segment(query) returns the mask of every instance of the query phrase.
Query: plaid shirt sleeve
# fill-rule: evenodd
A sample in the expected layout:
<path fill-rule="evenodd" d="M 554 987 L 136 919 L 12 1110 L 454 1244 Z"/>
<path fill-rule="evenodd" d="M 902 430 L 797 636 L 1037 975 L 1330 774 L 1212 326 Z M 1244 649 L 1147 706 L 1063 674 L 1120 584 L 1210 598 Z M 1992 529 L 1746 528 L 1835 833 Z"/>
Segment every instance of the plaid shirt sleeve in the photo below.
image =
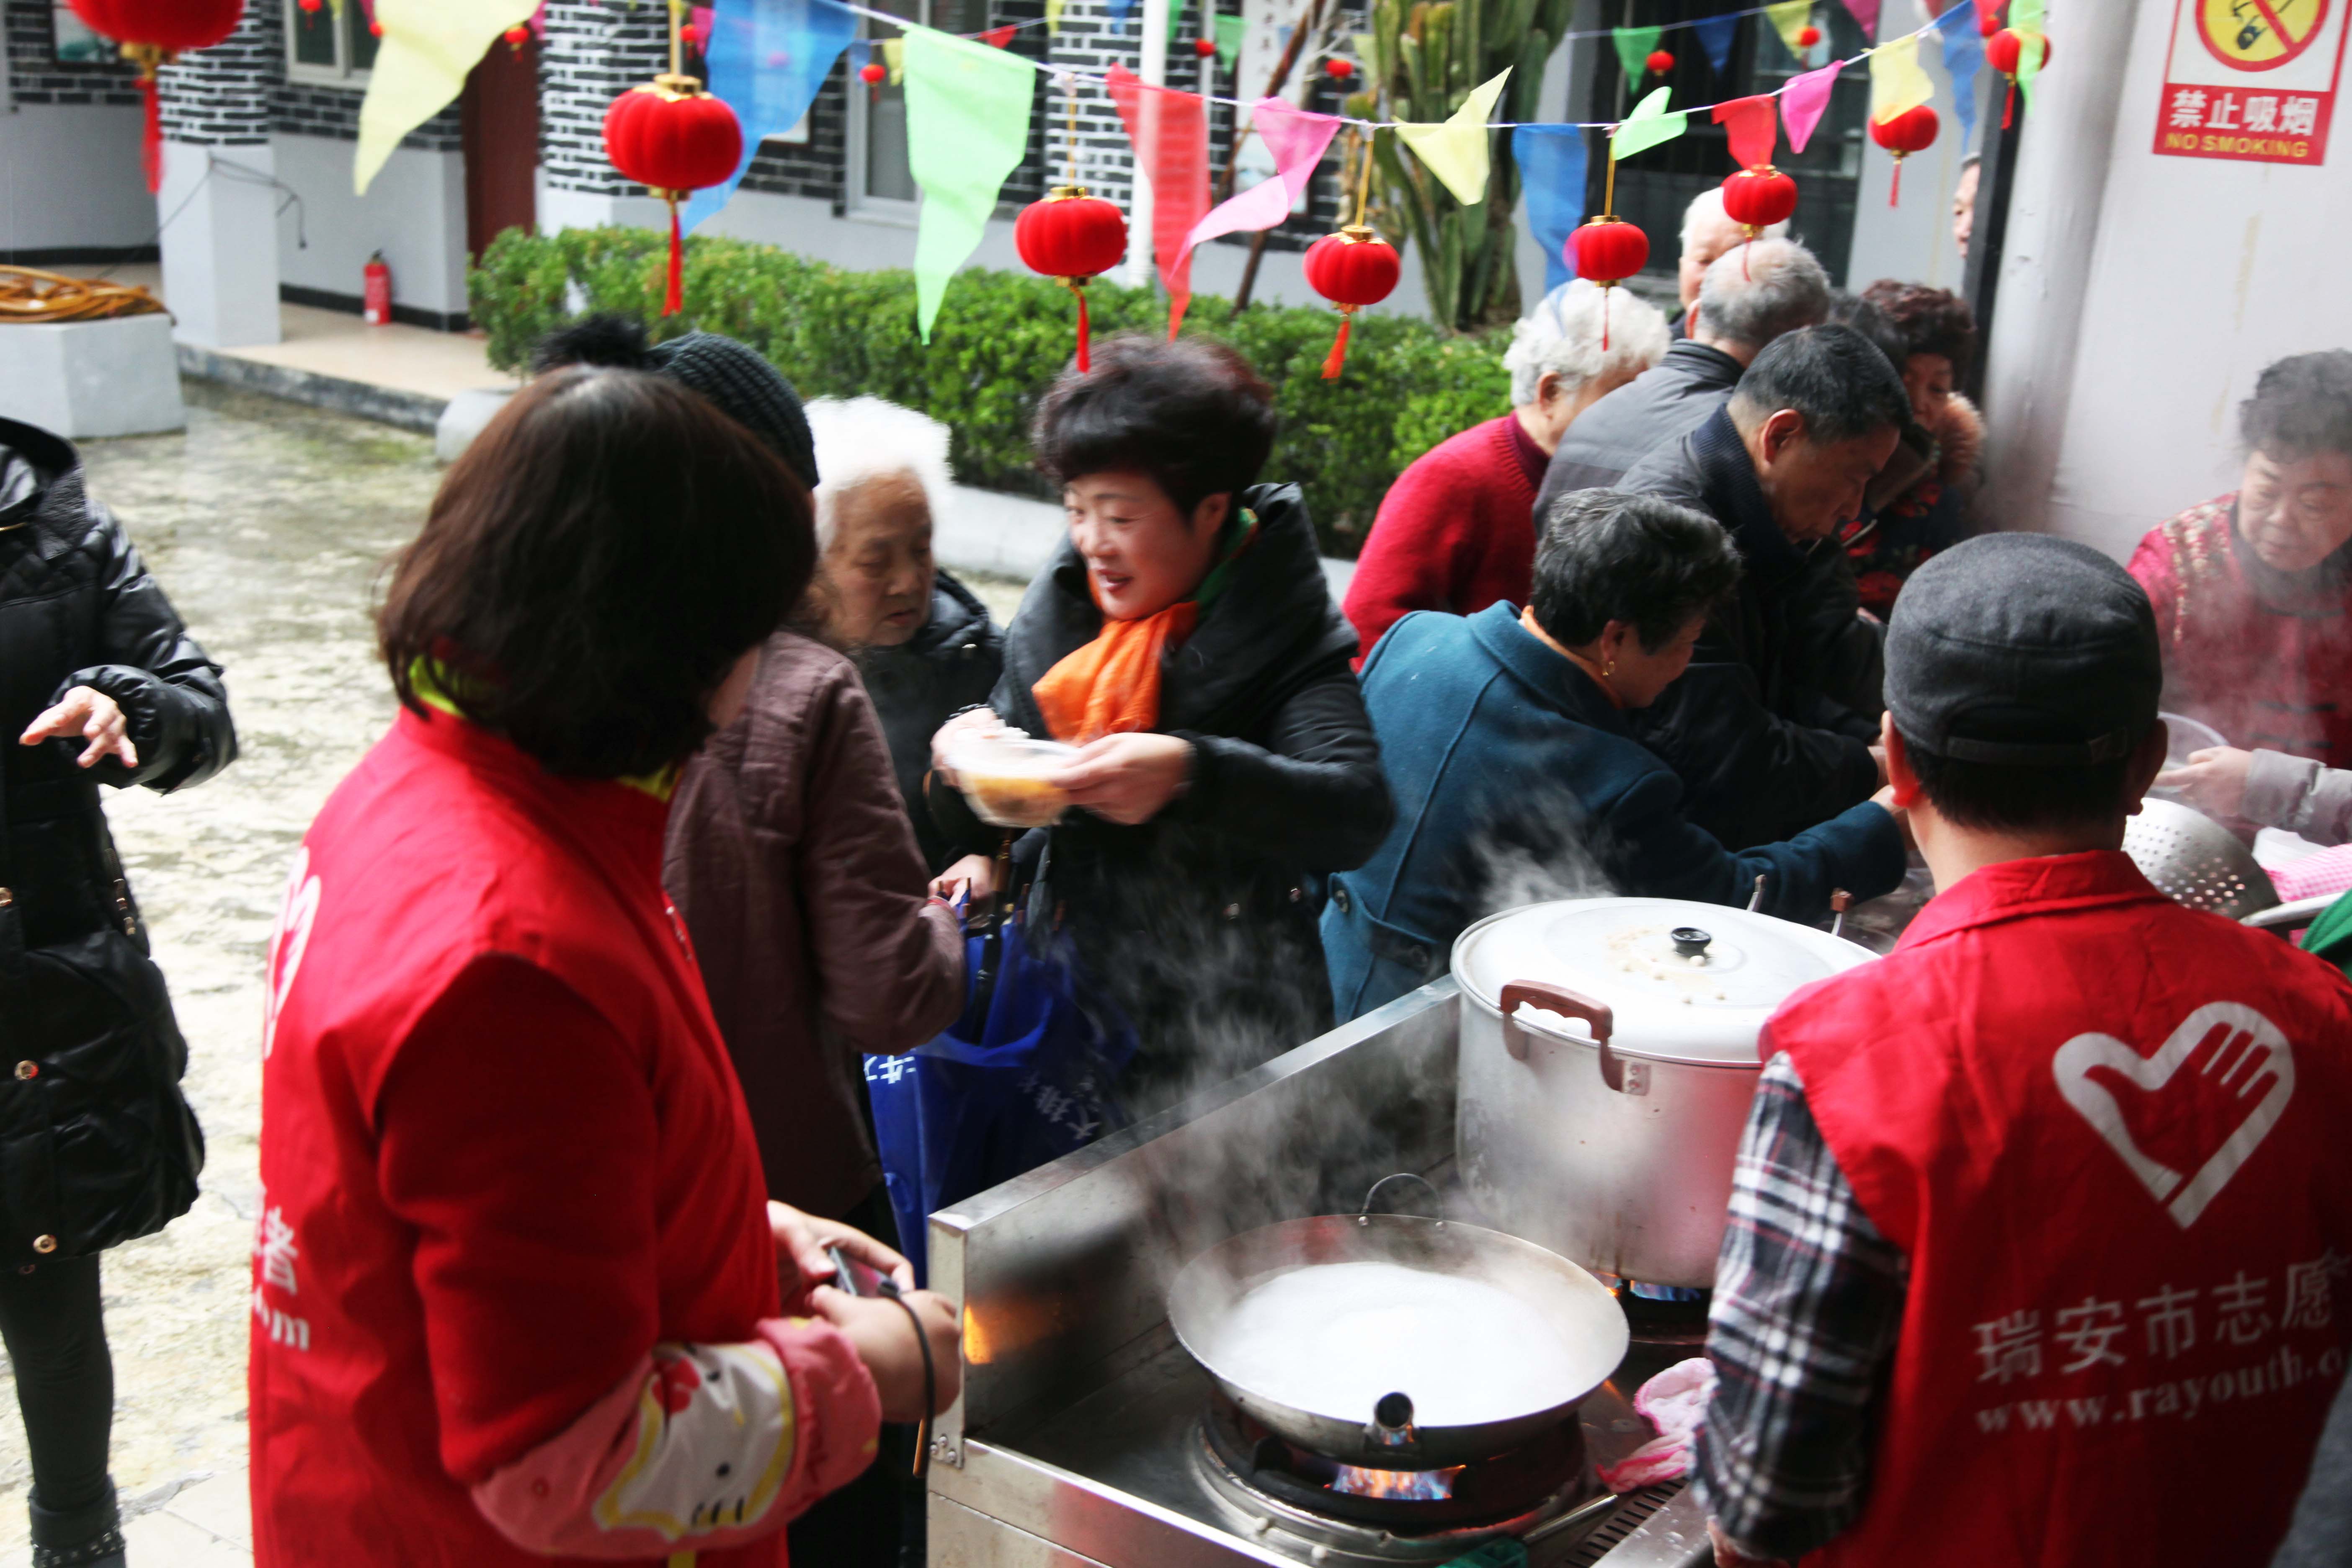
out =
<path fill-rule="evenodd" d="M 1701 1500 L 1737 1547 L 1754 1558 L 1792 1560 L 1821 1546 L 1855 1522 L 1865 1501 L 1874 1435 L 1873 1410 L 1904 1314 L 1908 1262 L 1864 1215 L 1813 1119 L 1793 1064 L 1785 1054 L 1774 1057 L 1763 1071 L 1740 1146 L 1706 1348 L 1719 1380 L 1699 1436 L 1694 1468 Z"/>

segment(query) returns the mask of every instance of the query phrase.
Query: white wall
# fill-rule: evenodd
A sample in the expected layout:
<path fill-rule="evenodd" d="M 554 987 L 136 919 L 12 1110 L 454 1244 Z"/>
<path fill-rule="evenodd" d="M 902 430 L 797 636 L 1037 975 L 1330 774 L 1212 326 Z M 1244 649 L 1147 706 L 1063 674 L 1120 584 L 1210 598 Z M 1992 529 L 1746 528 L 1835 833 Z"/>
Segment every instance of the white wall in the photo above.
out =
<path fill-rule="evenodd" d="M 129 247 L 154 243 L 158 215 L 144 184 L 140 149 L 142 114 L 135 106 L 22 105 L 0 115 L 0 251 Z"/>
<path fill-rule="evenodd" d="M 2263 365 L 2287 353 L 2352 346 L 2352 300 L 2345 258 L 2352 249 L 2352 126 L 2338 117 L 2326 164 L 2315 168 L 2160 156 L 2151 152 L 2172 7 L 2123 0 L 2074 0 L 2067 14 L 2079 40 L 2062 43 L 2040 96 L 2040 120 L 2029 128 L 1998 303 L 1990 393 L 1999 524 L 2057 531 L 2124 557 L 2146 530 L 2184 507 L 2233 487 L 2237 471 L 2234 412 Z M 2100 59 L 2123 59 L 2112 133 L 2098 134 Z M 2105 161 L 2083 151 L 2107 145 Z"/>
<path fill-rule="evenodd" d="M 353 142 L 280 133 L 271 142 L 277 176 L 303 197 L 301 215 L 290 206 L 278 217 L 279 271 L 284 283 L 355 298 L 362 292 L 362 268 L 373 251 L 382 250 L 391 269 L 394 303 L 439 313 L 458 313 L 467 310 L 464 161 L 461 153 L 396 148 L 362 198 L 352 192 Z M 307 237 L 307 249 L 298 243 L 298 235 Z"/>

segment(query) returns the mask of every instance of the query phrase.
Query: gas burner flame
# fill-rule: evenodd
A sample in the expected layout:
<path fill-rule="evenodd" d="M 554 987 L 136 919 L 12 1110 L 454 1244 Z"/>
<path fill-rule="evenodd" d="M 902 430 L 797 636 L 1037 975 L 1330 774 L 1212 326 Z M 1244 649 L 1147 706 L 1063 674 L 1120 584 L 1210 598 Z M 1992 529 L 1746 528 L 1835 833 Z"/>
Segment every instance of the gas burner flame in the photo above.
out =
<path fill-rule="evenodd" d="M 1348 1495 L 1402 1501 L 1436 1501 L 1451 1500 L 1455 1479 L 1465 1467 L 1428 1470 L 1398 1470 L 1339 1465 L 1328 1489 Z"/>

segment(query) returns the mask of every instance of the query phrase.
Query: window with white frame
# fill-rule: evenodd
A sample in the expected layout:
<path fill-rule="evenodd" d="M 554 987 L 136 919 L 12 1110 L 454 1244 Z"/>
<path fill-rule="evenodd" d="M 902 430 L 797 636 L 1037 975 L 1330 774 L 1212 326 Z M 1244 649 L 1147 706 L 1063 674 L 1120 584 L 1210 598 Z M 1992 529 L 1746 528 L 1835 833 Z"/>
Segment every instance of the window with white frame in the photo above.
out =
<path fill-rule="evenodd" d="M 289 79 L 331 86 L 365 87 L 380 42 L 372 26 L 371 8 L 360 0 L 284 0 L 287 20 L 288 72 Z"/>
<path fill-rule="evenodd" d="M 908 162 L 904 86 L 887 80 L 870 87 L 852 75 L 849 81 L 850 112 L 847 177 L 845 183 L 848 207 L 875 216 L 912 220 L 918 194 Z M 873 8 L 951 33 L 973 32 L 983 26 L 987 0 L 873 0 Z M 862 36 L 877 41 L 873 58 L 881 60 L 880 40 L 900 37 L 898 28 L 868 17 L 862 22 Z"/>

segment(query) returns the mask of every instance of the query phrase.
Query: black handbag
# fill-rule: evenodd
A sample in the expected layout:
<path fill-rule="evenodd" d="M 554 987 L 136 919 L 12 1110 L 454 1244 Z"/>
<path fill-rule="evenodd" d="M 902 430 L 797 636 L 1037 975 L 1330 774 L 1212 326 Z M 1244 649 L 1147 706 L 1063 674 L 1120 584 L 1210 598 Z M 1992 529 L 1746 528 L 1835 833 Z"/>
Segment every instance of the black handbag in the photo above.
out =
<path fill-rule="evenodd" d="M 193 1205 L 205 1153 L 202 1132 L 180 1089 L 188 1055 L 160 968 L 152 962 L 125 892 L 120 897 L 121 920 L 60 941 L 27 948 L 11 876 L 5 785 L 0 785 L 0 1268 L 29 1268 L 46 1258 L 81 1257 L 161 1229 Z"/>

